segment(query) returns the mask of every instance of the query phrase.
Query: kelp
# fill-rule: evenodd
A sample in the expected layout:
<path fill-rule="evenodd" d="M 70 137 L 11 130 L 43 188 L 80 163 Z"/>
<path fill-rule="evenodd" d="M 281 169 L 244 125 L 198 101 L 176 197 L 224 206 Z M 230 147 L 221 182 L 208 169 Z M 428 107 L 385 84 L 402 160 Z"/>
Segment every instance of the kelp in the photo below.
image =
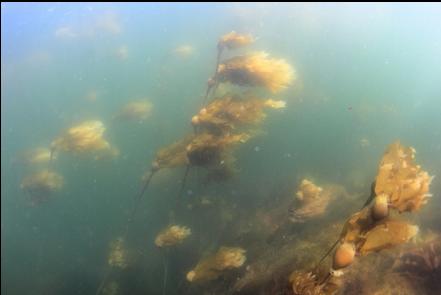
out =
<path fill-rule="evenodd" d="M 197 115 L 193 116 L 192 123 L 197 129 L 219 135 L 236 130 L 239 128 L 256 125 L 264 120 L 266 116 L 264 112 L 264 108 L 274 108 L 276 109 L 285 107 L 285 102 L 269 99 L 262 99 L 249 95 L 235 95 L 227 94 L 214 100 L 205 107 L 201 109 Z"/>
<path fill-rule="evenodd" d="M 421 208 L 428 200 L 431 195 L 429 193 L 429 187 L 433 178 L 425 171 L 420 166 L 415 163 L 415 156 L 416 152 L 414 148 L 410 147 L 403 147 L 398 141 L 389 146 L 381 161 L 376 179 L 375 191 L 377 195 L 384 194 L 389 197 L 390 206 L 396 209 L 400 212 L 412 212 Z"/>
<path fill-rule="evenodd" d="M 181 243 L 191 234 L 191 230 L 188 227 L 176 225 L 170 225 L 158 234 L 155 240 L 155 245 L 161 248 L 173 246 Z"/>
<path fill-rule="evenodd" d="M 291 281 L 295 295 L 310 294 L 335 294 L 332 292 L 324 291 L 333 278 L 343 274 L 342 270 L 353 263 L 356 253 L 361 256 L 386 249 L 393 248 L 410 240 L 418 233 L 418 227 L 407 222 L 390 217 L 390 211 L 394 210 L 399 213 L 407 211 L 412 212 L 419 209 L 426 201 L 432 177 L 418 165 L 414 163 L 415 150 L 410 147 L 404 147 L 397 141 L 388 148 L 380 163 L 374 190 L 375 194 L 370 201 L 359 211 L 355 213 L 346 221 L 339 238 L 332 248 L 339 245 L 334 253 L 332 266 L 327 276 L 322 280 L 317 279 L 318 266 L 311 271 L 293 273 Z"/>
<path fill-rule="evenodd" d="M 218 48 L 219 50 L 223 50 L 224 48 L 229 49 L 235 49 L 247 46 L 253 43 L 256 40 L 250 35 L 246 35 L 240 34 L 234 31 L 232 31 L 229 33 L 224 35 L 219 39 L 218 44 Z"/>
<path fill-rule="evenodd" d="M 296 194 L 296 200 L 298 205 L 296 209 L 290 209 L 290 221 L 297 223 L 302 223 L 311 218 L 323 215 L 329 203 L 330 199 L 330 193 L 324 190 L 320 187 L 316 185 L 311 181 L 307 179 L 303 179 Z"/>
<path fill-rule="evenodd" d="M 216 253 L 209 256 L 201 260 L 196 266 L 196 267 L 187 273 L 187 280 L 190 282 L 204 282 L 214 280 L 220 276 L 226 271 L 235 268 L 241 267 L 246 260 L 245 251 L 244 249 L 235 247 L 221 247 Z"/>
<path fill-rule="evenodd" d="M 31 149 L 24 152 L 20 154 L 19 158 L 23 163 L 31 165 L 43 164 L 47 164 L 50 162 L 51 158 L 51 152 L 49 148 L 40 147 L 40 148 Z M 56 155 L 53 155 L 52 159 L 54 160 L 56 159 Z"/>
<path fill-rule="evenodd" d="M 123 269 L 127 267 L 129 265 L 128 256 L 128 252 L 125 245 L 125 241 L 123 237 L 119 237 L 110 243 L 108 259 L 108 264 L 109 266 Z"/>
<path fill-rule="evenodd" d="M 295 78 L 295 71 L 285 60 L 279 59 L 269 58 L 267 52 L 258 52 L 241 56 L 237 56 L 224 61 L 219 65 L 216 77 L 219 83 L 223 83 L 227 82 L 235 85 L 253 87 L 262 87 L 267 89 L 274 93 L 278 92 L 288 87 Z"/>
<path fill-rule="evenodd" d="M 45 169 L 34 173 L 23 178 L 20 186 L 22 190 L 26 192 L 29 196 L 32 205 L 37 205 L 44 202 L 48 201 L 53 194 L 54 193 L 59 191 L 63 188 L 64 181 L 62 176 L 56 172 Z"/>
<path fill-rule="evenodd" d="M 55 139 L 51 144 L 52 153 L 55 151 L 69 152 L 74 154 L 89 153 L 98 153 L 98 155 L 107 154 L 115 156 L 118 155 L 117 149 L 112 146 L 103 136 L 106 129 L 101 121 L 95 120 L 85 121 L 68 129 L 60 136 Z"/>
<path fill-rule="evenodd" d="M 141 121 L 147 119 L 151 114 L 151 113 L 153 106 L 151 102 L 146 100 L 140 100 L 138 101 L 134 101 L 130 102 L 123 106 L 115 116 L 114 119 L 127 120 L 136 120 Z"/>

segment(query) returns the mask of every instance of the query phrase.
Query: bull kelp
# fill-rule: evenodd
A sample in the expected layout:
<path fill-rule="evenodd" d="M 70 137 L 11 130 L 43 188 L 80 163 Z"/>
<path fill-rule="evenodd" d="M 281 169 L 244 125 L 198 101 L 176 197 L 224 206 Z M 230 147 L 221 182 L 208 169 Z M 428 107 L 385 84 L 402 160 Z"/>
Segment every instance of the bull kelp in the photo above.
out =
<path fill-rule="evenodd" d="M 440 185 L 437 176 L 441 171 L 440 93 L 441 61 L 439 57 L 441 4 L 239 3 L 2 3 L 2 91 L 2 165 L 2 279 L 4 294 L 169 294 L 272 294 L 276 295 L 387 294 L 426 295 L 441 294 L 441 216 Z"/>

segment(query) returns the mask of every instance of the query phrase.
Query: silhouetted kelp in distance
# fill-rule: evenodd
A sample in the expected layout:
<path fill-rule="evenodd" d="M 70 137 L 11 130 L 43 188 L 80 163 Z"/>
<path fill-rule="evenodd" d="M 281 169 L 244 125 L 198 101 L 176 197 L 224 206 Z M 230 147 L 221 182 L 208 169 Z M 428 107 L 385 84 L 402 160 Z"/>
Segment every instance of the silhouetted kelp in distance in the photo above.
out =
<path fill-rule="evenodd" d="M 418 233 L 418 227 L 393 216 L 405 212 L 414 212 L 422 207 L 430 196 L 429 189 L 432 177 L 418 165 L 414 163 L 415 151 L 412 147 L 404 147 L 398 142 L 390 145 L 380 163 L 375 183 L 375 196 L 370 204 L 354 214 L 346 221 L 337 243 L 339 247 L 335 250 L 330 271 L 326 273 L 322 272 L 317 265 L 312 271 L 302 272 L 296 271 L 291 274 L 290 279 L 294 295 L 311 294 L 337 294 L 340 283 L 338 277 L 344 274 L 342 270 L 352 264 L 357 254 L 362 256 L 385 249 L 392 248 L 408 241 Z"/>
<path fill-rule="evenodd" d="M 94 159 L 97 160 L 107 156 L 116 157 L 119 153 L 118 149 L 112 146 L 103 136 L 105 129 L 104 125 L 101 121 L 95 120 L 83 122 L 66 130 L 50 144 L 50 149 L 41 148 L 29 151 L 23 155 L 23 159 L 25 163 L 34 165 L 41 164 L 47 164 L 47 168 L 43 169 L 31 175 L 24 178 L 20 187 L 30 195 L 32 205 L 36 205 L 48 200 L 50 195 L 55 192 L 60 190 L 63 185 L 63 180 L 62 176 L 52 171 L 52 168 L 57 152 L 68 152 L 75 155 L 84 154 L 94 154 Z"/>
<path fill-rule="evenodd" d="M 50 162 L 51 158 L 51 150 L 45 147 L 34 148 L 36 149 L 27 150 L 24 152 L 20 153 L 19 158 L 18 158 L 21 163 L 28 165 L 32 165 L 47 164 Z M 56 160 L 56 154 L 52 155 L 53 160 Z"/>
<path fill-rule="evenodd" d="M 60 191 L 63 186 L 63 177 L 57 173 L 49 170 L 45 169 L 24 177 L 20 185 L 21 189 L 28 193 L 30 200 L 31 205 L 35 206 L 48 201 L 53 193 Z"/>
<path fill-rule="evenodd" d="M 113 118 L 115 120 L 133 120 L 142 121 L 146 119 L 150 116 L 153 107 L 152 103 L 145 99 L 143 100 L 132 101 L 124 105 Z"/>
<path fill-rule="evenodd" d="M 51 155 L 50 149 L 46 148 L 36 148 L 20 153 L 18 160 L 32 171 L 25 176 L 23 178 L 19 187 L 28 195 L 28 203 L 32 206 L 37 206 L 50 200 L 54 193 L 58 192 L 62 189 L 64 181 L 62 176 L 54 171 L 51 164 L 56 158 L 54 154 Z"/>
<path fill-rule="evenodd" d="M 113 146 L 103 137 L 105 130 L 104 124 L 98 120 L 92 120 L 88 121 L 85 121 L 68 129 L 65 131 L 51 143 L 51 162 L 55 151 L 69 152 L 75 155 L 96 153 L 93 159 L 100 159 L 103 157 L 108 156 L 115 157 L 119 155 L 119 151 Z"/>
<path fill-rule="evenodd" d="M 112 269 L 126 269 L 129 265 L 129 253 L 127 249 L 127 244 L 125 237 L 119 237 L 114 240 L 110 242 L 109 249 L 107 264 L 109 268 L 105 272 L 104 278 L 101 282 L 95 294 L 100 294 L 102 290 L 106 289 L 105 283 L 110 274 Z"/>

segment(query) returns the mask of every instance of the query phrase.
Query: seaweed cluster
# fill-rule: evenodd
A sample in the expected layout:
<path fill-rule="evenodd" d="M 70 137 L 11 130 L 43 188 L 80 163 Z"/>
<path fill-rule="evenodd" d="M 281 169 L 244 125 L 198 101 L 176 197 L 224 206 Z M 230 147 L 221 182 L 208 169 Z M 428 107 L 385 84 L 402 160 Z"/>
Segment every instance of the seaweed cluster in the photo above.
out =
<path fill-rule="evenodd" d="M 241 248 L 235 247 L 222 247 L 214 254 L 210 255 L 199 262 L 192 270 L 188 272 L 186 277 L 189 282 L 204 282 L 214 280 L 220 276 L 226 271 L 232 269 L 241 267 L 244 263 L 246 261 L 245 250 Z"/>
<path fill-rule="evenodd" d="M 185 136 L 176 142 L 159 150 L 152 164 L 142 192 L 144 191 L 151 178 L 159 169 L 186 166 L 187 170 L 183 181 L 185 185 L 185 179 L 189 167 L 201 167 L 207 170 L 207 180 L 221 181 L 230 178 L 236 170 L 234 166 L 235 159 L 232 153 L 232 147 L 245 142 L 255 133 L 249 129 L 243 130 L 246 126 L 254 126 L 262 121 L 265 117 L 264 108 L 270 108 L 277 109 L 286 107 L 284 101 L 269 99 L 261 99 L 253 95 L 229 94 L 219 97 L 215 97 L 216 88 L 218 84 L 227 81 L 226 74 L 220 71 L 222 67 L 220 63 L 222 52 L 226 49 L 230 50 L 246 46 L 255 41 L 253 37 L 246 35 L 239 35 L 235 31 L 221 37 L 218 43 L 218 56 L 215 74 L 210 80 L 207 90 L 205 100 L 212 94 L 214 98 L 209 104 L 201 109 L 198 114 L 192 117 L 191 122 L 194 128 L 194 134 Z M 286 63 L 284 68 L 280 66 L 280 62 L 261 60 L 272 79 L 278 79 L 277 72 L 282 71 L 287 72 L 286 68 L 292 69 Z M 244 85 L 241 79 L 236 79 L 231 75 L 227 82 Z M 291 82 L 291 78 L 279 82 L 286 86 Z M 249 65 L 250 69 L 257 68 L 262 70 L 262 66 Z M 274 81 L 261 86 L 269 86 L 275 83 Z M 250 58 L 249 62 L 256 61 Z M 246 61 L 241 64 L 246 65 Z"/>
<path fill-rule="evenodd" d="M 173 246 L 181 243 L 191 234 L 191 230 L 188 227 L 176 225 L 171 225 L 159 233 L 155 240 L 155 242 L 156 246 L 161 247 L 159 248 Z"/>
<path fill-rule="evenodd" d="M 264 112 L 264 108 L 270 108 L 277 109 L 285 107 L 285 102 L 280 100 L 266 99 L 260 99 L 251 95 L 244 96 L 227 94 L 216 99 L 205 107 L 201 109 L 197 115 L 193 116 L 191 122 L 196 131 L 205 131 L 216 135 L 220 135 L 233 132 L 239 128 L 255 125 L 263 121 L 266 116 Z"/>
<path fill-rule="evenodd" d="M 28 193 L 30 197 L 31 205 L 37 205 L 44 202 L 48 201 L 53 193 L 60 191 L 62 189 L 64 181 L 62 176 L 55 172 L 48 170 L 41 170 L 25 177 L 23 179 L 20 186 L 22 190 Z"/>
<path fill-rule="evenodd" d="M 432 177 L 418 165 L 414 161 L 415 149 L 402 146 L 398 141 L 389 146 L 380 163 L 375 185 L 373 200 L 359 211 L 354 214 L 346 221 L 336 245 L 336 249 L 333 256 L 331 270 L 324 276 L 320 276 L 318 267 L 309 272 L 296 272 L 291 276 L 292 287 L 294 294 L 335 294 L 339 288 L 329 288 L 329 284 L 334 285 L 336 278 L 343 274 L 343 270 L 354 262 L 356 255 L 362 256 L 375 252 L 394 247 L 407 242 L 417 234 L 418 227 L 393 216 L 394 210 L 398 214 L 404 212 L 413 212 L 417 210 L 426 202 Z"/>
<path fill-rule="evenodd" d="M 303 179 L 300 185 L 299 189 L 296 194 L 296 201 L 300 204 L 297 208 L 290 211 L 291 213 L 290 220 L 295 223 L 302 223 L 311 218 L 322 215 L 325 211 L 328 205 L 330 200 L 330 196 L 329 192 L 323 190 L 323 188 L 318 186 L 311 181 L 307 179 Z"/>
<path fill-rule="evenodd" d="M 239 34 L 233 31 L 221 37 L 217 44 L 217 59 L 214 75 L 209 79 L 202 107 L 191 119 L 192 131 L 157 151 L 129 218 L 127 227 L 122 236 L 111 242 L 107 262 L 109 269 L 126 269 L 129 265 L 128 252 L 126 245 L 129 225 L 152 178 L 161 169 L 186 167 L 177 201 L 184 189 L 189 169 L 201 169 L 205 174 L 207 180 L 218 182 L 230 179 L 237 170 L 234 152 L 236 147 L 246 143 L 257 134 L 256 130 L 267 116 L 266 109 L 282 109 L 286 107 L 285 101 L 260 96 L 251 90 L 263 88 L 273 94 L 285 89 L 296 80 L 296 71 L 283 59 L 272 58 L 265 52 L 246 53 L 223 60 L 221 55 L 226 51 L 245 47 L 256 41 L 252 36 Z M 419 228 L 402 217 L 401 213 L 414 213 L 425 205 L 430 197 L 429 188 L 433 177 L 415 163 L 415 149 L 396 142 L 388 147 L 380 162 L 371 195 L 365 205 L 346 220 L 336 242 L 312 269 L 293 271 L 289 278 L 289 290 L 296 295 L 316 294 L 321 295 L 337 294 L 345 279 L 345 272 L 359 257 L 407 243 L 417 235 Z M 28 152 L 23 160 L 30 165 L 45 164 L 50 166 L 25 177 L 20 186 L 30 197 L 32 205 L 46 201 L 63 187 L 63 177 L 50 169 L 58 151 L 76 154 L 95 154 L 95 159 L 118 156 L 118 150 L 104 137 L 105 127 L 99 119 L 83 122 L 68 129 L 52 141 L 50 149 L 42 148 Z M 281 270 L 291 269 L 290 262 L 304 266 L 312 259 L 312 243 L 299 239 L 284 247 L 270 245 L 273 239 L 285 240 L 294 239 L 287 228 L 293 225 L 286 221 L 286 207 L 283 215 L 276 210 L 272 212 L 266 207 L 253 212 L 254 220 L 241 221 L 235 224 L 237 232 L 236 244 L 243 245 L 244 232 L 250 233 L 253 225 L 265 238 L 263 259 L 255 261 L 246 268 L 247 273 L 232 286 L 235 291 L 240 291 L 259 280 L 267 282 Z M 238 247 L 226 247 L 217 242 L 216 251 L 202 257 L 186 275 L 186 280 L 191 283 L 200 283 L 217 280 L 231 270 L 241 268 L 254 249 Z M 323 188 L 309 179 L 302 179 L 295 196 L 296 208 L 291 210 L 290 220 L 294 223 L 304 223 L 311 219 L 324 215 L 336 189 Z M 420 273 L 438 276 L 440 271 L 440 244 L 439 239 L 405 251 L 399 257 L 392 269 L 401 275 Z M 176 224 L 174 212 L 168 226 L 159 233 L 154 240 L 155 245 L 162 250 L 181 245 L 195 230 Z M 153 105 L 147 101 L 133 101 L 122 107 L 114 118 L 129 120 L 146 120 L 150 115 Z M 247 92 L 229 92 L 223 95 L 216 96 L 217 87 L 222 83 L 236 85 L 232 89 L 248 86 Z M 175 49 L 174 53 L 182 57 L 191 55 L 195 50 L 186 44 Z M 227 209 L 217 208 L 224 221 L 233 222 L 232 205 Z M 113 282 L 105 293 L 118 292 L 119 286 Z M 333 252 L 330 265 L 324 269 L 321 263 Z M 199 202 L 204 206 L 215 204 L 212 200 L 205 198 Z M 167 261 L 164 270 L 164 290 L 167 276 Z M 101 292 L 105 277 L 97 293 Z M 91 95 L 90 99 L 96 99 L 96 93 Z M 363 138 L 362 146 L 368 145 Z M 292 253 L 300 250 L 304 253 Z"/>
<path fill-rule="evenodd" d="M 59 137 L 54 140 L 51 144 L 51 148 L 54 150 L 58 150 L 75 154 L 98 152 L 104 154 L 108 153 L 115 156 L 118 155 L 117 149 L 110 144 L 103 136 L 105 129 L 104 125 L 101 121 L 95 120 L 90 121 L 85 121 L 68 129 Z"/>
<path fill-rule="evenodd" d="M 384 156 L 381 162 L 376 180 L 375 192 L 377 196 L 384 195 L 390 207 L 402 212 L 412 212 L 417 210 L 426 203 L 431 194 L 429 194 L 429 188 L 432 178 L 427 172 L 422 170 L 420 166 L 414 163 L 415 154 L 416 152 L 414 148 L 401 146 L 399 141 L 391 145 Z"/>
<path fill-rule="evenodd" d="M 23 163 L 30 165 L 44 164 L 48 164 L 50 162 L 51 158 L 51 152 L 49 148 L 41 147 L 25 151 L 21 156 L 20 159 Z M 56 155 L 52 155 L 52 160 L 56 160 Z"/>
<path fill-rule="evenodd" d="M 138 101 L 134 101 L 130 102 L 123 106 L 115 116 L 114 118 L 116 119 L 125 120 L 134 120 L 141 121 L 147 119 L 150 115 L 153 107 L 152 103 L 146 100 L 140 100 Z"/>
<path fill-rule="evenodd" d="M 95 160 L 111 157 L 116 157 L 119 153 L 118 149 L 111 145 L 103 136 L 105 129 L 104 125 L 101 121 L 95 120 L 90 121 L 85 121 L 64 131 L 62 135 L 53 140 L 49 148 L 39 148 L 25 152 L 22 157 L 24 163 L 28 164 L 32 168 L 37 168 L 39 169 L 24 177 L 20 186 L 29 196 L 31 205 L 36 206 L 49 200 L 53 193 L 60 191 L 63 185 L 63 177 L 59 174 L 53 171 L 53 163 L 57 158 L 57 153 L 59 151 L 72 153 L 76 155 L 83 154 L 92 154 Z"/>
<path fill-rule="evenodd" d="M 128 260 L 128 252 L 125 247 L 125 243 L 124 238 L 120 237 L 110 243 L 110 249 L 108 259 L 108 265 L 114 267 L 123 269 L 127 267 L 129 265 Z"/>
<path fill-rule="evenodd" d="M 221 37 L 218 42 L 218 50 L 221 51 L 225 48 L 230 49 L 237 49 L 251 44 L 256 40 L 252 37 L 254 36 L 248 35 L 238 34 L 237 32 L 233 31 L 231 32 L 226 34 Z"/>
<path fill-rule="evenodd" d="M 268 89 L 272 92 L 275 93 L 288 87 L 295 78 L 295 73 L 291 66 L 283 59 L 278 59 L 270 58 L 266 52 L 257 52 L 241 56 L 234 57 L 225 61 L 219 65 L 217 76 L 218 81 L 222 83 L 228 82 L 229 83 L 241 86 L 256 87 L 262 87 Z"/>
<path fill-rule="evenodd" d="M 143 177 L 144 183 L 128 222 L 132 222 L 140 201 L 152 178 L 159 170 L 169 168 L 186 167 L 180 191 L 177 200 L 179 201 L 190 168 L 203 168 L 206 172 L 206 180 L 219 182 L 230 178 L 236 170 L 233 148 L 246 142 L 257 133 L 251 129 L 256 127 L 266 116 L 264 108 L 280 109 L 285 107 L 285 101 L 270 99 L 263 99 L 251 94 L 233 94 L 229 93 L 220 97 L 216 97 L 216 89 L 219 83 L 228 82 L 239 86 L 264 87 L 273 92 L 280 91 L 291 83 L 293 79 L 293 70 L 284 60 L 269 59 L 266 54 L 257 54 L 225 61 L 220 64 L 222 52 L 227 49 L 231 50 L 251 44 L 255 39 L 251 37 L 232 32 L 220 38 L 218 45 L 218 53 L 215 74 L 209 81 L 203 107 L 191 120 L 194 132 L 159 150 L 151 164 L 150 171 Z M 202 281 L 216 279 L 226 270 L 241 266 L 245 260 L 245 250 L 238 248 L 232 248 L 222 247 L 217 253 L 199 263 L 187 276 L 188 281 Z M 159 248 L 178 244 L 191 232 L 185 228 L 173 226 L 166 229 L 157 236 L 155 243 Z M 209 104 L 204 105 L 211 93 L 213 98 Z"/>

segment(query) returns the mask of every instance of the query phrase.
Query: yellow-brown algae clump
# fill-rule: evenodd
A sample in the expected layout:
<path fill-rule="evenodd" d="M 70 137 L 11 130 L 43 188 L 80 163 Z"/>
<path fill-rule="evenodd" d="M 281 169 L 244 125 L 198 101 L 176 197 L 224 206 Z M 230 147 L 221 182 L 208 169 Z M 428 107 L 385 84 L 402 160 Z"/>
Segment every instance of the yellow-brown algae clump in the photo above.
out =
<path fill-rule="evenodd" d="M 231 32 L 221 37 L 218 43 L 218 48 L 222 50 L 224 48 L 231 49 L 235 49 L 246 46 L 254 42 L 254 38 L 250 35 L 243 35 L 239 34 L 234 31 Z"/>
<path fill-rule="evenodd" d="M 316 275 L 311 272 L 304 272 L 306 273 L 298 272 L 293 272 L 290 276 L 289 280 L 292 286 L 292 287 L 294 294 L 298 295 L 309 294 L 320 295 L 325 293 L 322 292 L 322 288 L 321 286 L 317 284 L 317 280 Z"/>
<path fill-rule="evenodd" d="M 35 148 L 37 149 L 30 150 L 24 153 L 24 155 L 23 159 L 25 163 L 30 164 L 45 164 L 50 162 L 51 152 L 48 148 Z M 56 159 L 56 155 L 52 155 L 52 160 Z"/>
<path fill-rule="evenodd" d="M 29 194 L 33 205 L 36 205 L 45 201 L 47 201 L 51 194 L 60 190 L 63 186 L 63 177 L 56 173 L 48 170 L 44 170 L 25 177 L 22 181 L 20 187 Z"/>
<path fill-rule="evenodd" d="M 155 171 L 165 168 L 173 168 L 177 167 L 184 166 L 188 164 L 187 155 L 187 151 L 186 149 L 188 145 L 192 140 L 194 136 L 186 136 L 186 137 L 167 146 L 159 150 L 156 154 L 155 159 L 152 164 L 152 170 Z"/>
<path fill-rule="evenodd" d="M 336 270 L 349 266 L 354 260 L 355 255 L 356 251 L 354 244 L 350 243 L 342 243 L 336 250 L 334 254 L 333 261 L 333 269 Z"/>
<path fill-rule="evenodd" d="M 230 132 L 239 127 L 250 124 L 256 124 L 262 121 L 266 116 L 262 109 L 265 107 L 276 108 L 283 108 L 285 105 L 283 101 L 278 101 L 270 99 L 264 100 L 251 96 L 247 97 L 243 97 L 236 95 L 230 95 L 228 94 L 216 99 L 203 109 L 201 109 L 199 113 L 192 118 L 192 124 L 195 126 L 199 126 L 204 128 L 211 133 L 221 134 Z"/>
<path fill-rule="evenodd" d="M 98 152 L 107 151 L 111 150 L 111 145 L 103 138 L 103 134 L 105 130 L 104 124 L 101 121 L 95 120 L 91 121 L 86 121 L 67 130 L 64 134 L 53 141 L 51 145 L 52 148 L 68 152 L 76 153 L 93 152 Z"/>
<path fill-rule="evenodd" d="M 134 101 L 127 104 L 122 108 L 116 116 L 115 118 L 117 118 L 127 120 L 144 120 L 148 118 L 150 116 L 153 106 L 151 102 L 143 100 L 139 101 Z"/>
<path fill-rule="evenodd" d="M 180 243 L 185 239 L 191 234 L 191 230 L 188 228 L 184 226 L 175 225 L 171 225 L 158 234 L 158 235 L 155 240 L 155 242 L 156 246 L 160 247 L 164 247 L 173 246 Z"/>
<path fill-rule="evenodd" d="M 334 281 L 333 277 L 327 280 L 323 280 L 323 278 L 319 278 L 316 273 L 310 272 L 303 272 L 295 271 L 289 276 L 289 281 L 292 287 L 293 293 L 295 295 L 329 295 L 336 294 L 338 290 L 338 284 Z"/>
<path fill-rule="evenodd" d="M 236 247 L 237 248 L 231 247 L 221 247 L 219 251 L 217 252 L 216 257 L 217 264 L 219 269 L 226 269 L 237 268 L 243 265 L 243 264 L 246 260 L 246 256 L 244 255 L 246 251 L 244 249 Z"/>
<path fill-rule="evenodd" d="M 229 134 L 221 136 L 217 136 L 207 133 L 201 133 L 194 137 L 190 144 L 186 148 L 188 161 L 192 166 L 209 167 L 222 165 L 226 159 L 228 151 L 227 148 L 237 144 L 246 142 L 250 137 L 250 135 L 244 133 L 238 134 Z"/>
<path fill-rule="evenodd" d="M 286 102 L 282 100 L 277 100 L 269 99 L 264 102 L 265 107 L 266 106 L 274 109 L 278 109 L 285 108 L 286 106 Z"/>
<path fill-rule="evenodd" d="M 121 238 L 118 238 L 110 244 L 110 251 L 108 259 L 108 263 L 110 266 L 125 269 L 128 265 L 128 255 L 123 238 L 119 237 Z"/>
<path fill-rule="evenodd" d="M 295 73 L 292 67 L 283 59 L 278 59 L 268 58 L 268 54 L 264 52 L 259 52 L 242 56 L 234 57 L 225 61 L 219 65 L 218 69 L 217 78 L 219 82 L 227 82 L 241 86 L 260 87 L 266 88 L 275 93 L 289 86 L 295 78 Z"/>
<path fill-rule="evenodd" d="M 320 194 L 322 193 L 323 189 L 320 187 L 316 185 L 311 181 L 307 179 L 303 179 L 300 185 L 300 187 L 296 194 L 298 200 L 307 203 L 312 201 L 315 199 L 320 198 Z"/>
<path fill-rule="evenodd" d="M 433 177 L 432 177 L 418 165 L 414 163 L 415 155 L 415 149 L 411 147 L 403 147 L 398 141 L 389 146 L 389 147 L 384 155 L 380 164 L 376 180 L 375 191 L 376 195 L 384 194 L 389 197 L 389 202 L 391 207 L 395 208 L 400 212 L 410 211 L 411 212 L 417 210 L 426 203 L 429 196 L 429 186 Z"/>
<path fill-rule="evenodd" d="M 246 260 L 245 251 L 244 249 L 236 247 L 221 247 L 218 252 L 200 261 L 194 269 L 187 273 L 187 280 L 191 282 L 200 282 L 213 280 L 218 278 L 224 271 L 235 268 L 238 268 L 242 266 Z"/>
<path fill-rule="evenodd" d="M 179 57 L 184 58 L 190 57 L 194 52 L 195 51 L 193 46 L 189 45 L 181 45 L 177 47 L 173 50 L 173 52 L 174 54 Z"/>
<path fill-rule="evenodd" d="M 296 209 L 291 211 L 291 215 L 290 218 L 292 222 L 305 222 L 305 220 L 309 218 L 318 216 L 324 213 L 329 203 L 330 199 L 330 194 L 324 193 L 322 188 L 316 185 L 311 181 L 307 179 L 303 179 L 300 185 L 300 187 L 296 194 L 296 198 L 300 206 Z"/>

